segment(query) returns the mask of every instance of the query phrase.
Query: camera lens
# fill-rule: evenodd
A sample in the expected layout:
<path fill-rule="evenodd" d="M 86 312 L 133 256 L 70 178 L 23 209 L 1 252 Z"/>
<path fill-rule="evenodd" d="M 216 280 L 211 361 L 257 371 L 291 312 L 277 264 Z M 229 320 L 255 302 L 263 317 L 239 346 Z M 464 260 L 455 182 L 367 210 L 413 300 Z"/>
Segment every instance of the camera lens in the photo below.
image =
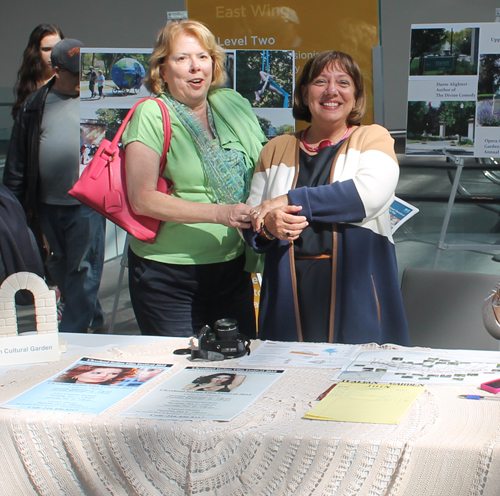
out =
<path fill-rule="evenodd" d="M 227 318 L 225 319 L 221 319 L 215 322 L 214 326 L 216 335 L 219 340 L 233 340 L 237 338 L 238 333 L 239 329 L 238 327 L 238 323 L 235 319 Z"/>

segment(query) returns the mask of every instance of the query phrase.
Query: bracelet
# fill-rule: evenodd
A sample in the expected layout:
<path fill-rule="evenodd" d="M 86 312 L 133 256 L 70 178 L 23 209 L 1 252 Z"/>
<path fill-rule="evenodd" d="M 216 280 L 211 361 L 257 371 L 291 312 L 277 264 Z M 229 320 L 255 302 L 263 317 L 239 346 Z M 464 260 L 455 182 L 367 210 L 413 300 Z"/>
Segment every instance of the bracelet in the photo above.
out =
<path fill-rule="evenodd" d="M 495 307 L 499 307 L 500 305 L 500 284 L 493 295 L 492 300 L 492 306 Z"/>
<path fill-rule="evenodd" d="M 265 216 L 262 221 L 261 228 L 261 229 L 263 233 L 266 238 L 267 239 L 271 241 L 276 239 L 276 236 L 275 236 L 266 228 L 265 223 Z"/>

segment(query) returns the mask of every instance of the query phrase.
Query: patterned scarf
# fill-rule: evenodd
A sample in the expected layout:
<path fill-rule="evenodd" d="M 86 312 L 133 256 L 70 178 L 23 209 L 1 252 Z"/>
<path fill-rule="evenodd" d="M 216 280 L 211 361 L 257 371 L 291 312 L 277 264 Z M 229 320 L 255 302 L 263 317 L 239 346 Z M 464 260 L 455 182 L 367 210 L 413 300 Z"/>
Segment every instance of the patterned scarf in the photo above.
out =
<path fill-rule="evenodd" d="M 207 100 L 209 125 L 216 139 L 212 139 L 200 119 L 191 108 L 173 98 L 169 93 L 165 91 L 164 95 L 169 105 L 189 133 L 195 144 L 200 155 L 208 187 L 209 197 L 218 204 L 232 204 L 246 201 L 249 195 L 250 181 L 243 153 L 233 149 L 225 149 L 221 147 L 218 135 L 216 130 L 210 105 Z"/>

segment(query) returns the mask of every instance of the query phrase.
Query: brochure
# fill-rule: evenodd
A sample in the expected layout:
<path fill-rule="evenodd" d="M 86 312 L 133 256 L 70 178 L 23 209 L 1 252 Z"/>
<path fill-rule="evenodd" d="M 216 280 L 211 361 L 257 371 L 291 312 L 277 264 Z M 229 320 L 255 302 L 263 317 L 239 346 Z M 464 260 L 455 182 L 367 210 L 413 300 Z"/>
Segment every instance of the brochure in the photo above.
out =
<path fill-rule="evenodd" d="M 398 228 L 419 212 L 418 208 L 412 205 L 397 197 L 396 197 L 389 209 L 392 230 L 392 234 L 394 234 Z"/>
<path fill-rule="evenodd" d="M 340 369 L 348 366 L 361 349 L 360 346 L 334 344 L 299 342 L 286 342 L 264 341 L 251 354 L 240 359 L 239 364 L 247 366 L 294 367 L 306 367 L 329 368 Z"/>
<path fill-rule="evenodd" d="M 285 370 L 273 370 L 189 367 L 185 367 L 142 397 L 133 405 L 118 416 L 125 417 L 151 418 L 177 420 L 208 420 L 229 421 L 244 410 L 251 404 L 271 385 L 280 378 Z"/>
<path fill-rule="evenodd" d="M 0 406 L 1 408 L 81 413 L 99 414 L 133 393 L 137 389 L 168 370 L 173 365 L 115 361 L 87 357 L 83 357 L 63 371 L 31 388 L 25 392 Z"/>
<path fill-rule="evenodd" d="M 359 382 L 394 383 L 407 385 L 424 384 L 461 385 L 477 385 L 500 376 L 500 353 L 496 351 L 468 350 L 442 350 L 436 349 L 430 350 L 397 349 L 387 350 L 381 350 L 363 351 L 343 370 L 335 374 L 334 379 L 340 381 Z"/>

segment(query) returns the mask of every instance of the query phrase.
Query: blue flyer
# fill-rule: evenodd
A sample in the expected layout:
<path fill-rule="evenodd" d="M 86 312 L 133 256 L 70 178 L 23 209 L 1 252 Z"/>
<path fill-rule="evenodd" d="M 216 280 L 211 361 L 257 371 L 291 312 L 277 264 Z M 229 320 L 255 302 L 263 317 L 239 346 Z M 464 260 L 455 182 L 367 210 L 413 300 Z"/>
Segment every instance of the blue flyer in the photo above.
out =
<path fill-rule="evenodd" d="M 12 409 L 99 414 L 119 402 L 150 381 L 160 376 L 172 366 L 168 364 L 160 364 L 125 362 L 87 357 L 83 357 L 63 371 L 31 388 L 18 396 L 0 406 L 0 407 Z"/>

